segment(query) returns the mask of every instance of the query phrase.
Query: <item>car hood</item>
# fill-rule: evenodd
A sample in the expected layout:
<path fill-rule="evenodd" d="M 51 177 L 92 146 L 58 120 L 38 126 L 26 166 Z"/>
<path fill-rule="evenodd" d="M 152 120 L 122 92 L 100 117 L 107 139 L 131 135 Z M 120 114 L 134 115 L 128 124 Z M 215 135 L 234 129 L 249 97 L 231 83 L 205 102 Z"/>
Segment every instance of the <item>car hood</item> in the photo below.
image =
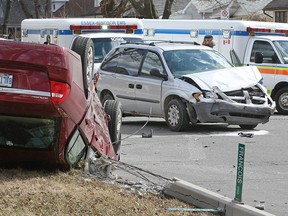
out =
<path fill-rule="evenodd" d="M 255 85 L 261 81 L 262 77 L 259 71 L 256 66 L 245 66 L 243 67 L 235 67 L 204 72 L 200 73 L 185 75 L 182 77 L 187 77 L 193 80 L 202 90 L 206 90 L 210 91 L 212 87 L 217 86 L 220 90 L 224 92 L 236 90 L 243 88 L 247 88 Z"/>

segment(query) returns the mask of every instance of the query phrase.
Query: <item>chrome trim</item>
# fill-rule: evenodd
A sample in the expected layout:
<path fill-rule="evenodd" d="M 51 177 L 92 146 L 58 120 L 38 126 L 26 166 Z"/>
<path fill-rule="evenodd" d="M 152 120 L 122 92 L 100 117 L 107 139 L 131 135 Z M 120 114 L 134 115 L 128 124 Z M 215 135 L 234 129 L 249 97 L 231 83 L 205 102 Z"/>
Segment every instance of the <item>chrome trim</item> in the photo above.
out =
<path fill-rule="evenodd" d="M 0 93 L 5 93 L 20 94 L 27 95 L 38 96 L 47 97 L 51 97 L 51 93 L 49 92 L 40 91 L 30 90 L 21 89 L 11 88 L 0 87 Z"/>

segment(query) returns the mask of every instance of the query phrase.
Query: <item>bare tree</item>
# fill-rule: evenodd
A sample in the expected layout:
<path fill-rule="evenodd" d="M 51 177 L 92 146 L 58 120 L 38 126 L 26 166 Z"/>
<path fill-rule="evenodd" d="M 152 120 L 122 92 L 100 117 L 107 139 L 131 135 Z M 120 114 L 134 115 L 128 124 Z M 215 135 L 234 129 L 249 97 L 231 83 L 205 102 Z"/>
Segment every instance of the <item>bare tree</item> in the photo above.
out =
<path fill-rule="evenodd" d="M 35 18 L 46 18 L 51 17 L 51 0 L 33 0 L 35 10 L 32 10 L 31 7 L 31 0 L 18 0 L 18 1 L 23 12 L 26 18 L 30 18 L 34 17 Z M 34 16 L 32 15 L 35 14 Z M 29 3 L 30 1 L 30 5 Z"/>
<path fill-rule="evenodd" d="M 46 14 L 44 14 L 46 18 L 51 17 L 51 0 L 47 0 L 45 1 L 44 12 Z"/>
<path fill-rule="evenodd" d="M 119 2 L 121 3 L 116 3 L 115 0 L 102 0 L 100 4 L 102 16 L 105 17 L 122 17 L 125 12 L 131 9 L 131 5 L 127 5 L 127 4 L 129 0 L 123 0 Z"/>
<path fill-rule="evenodd" d="M 3 34 L 7 34 L 7 27 L 9 19 L 11 13 L 12 3 L 13 0 L 7 0 L 6 5 L 6 11 L 4 17 L 2 28 L 2 30 Z"/>
<path fill-rule="evenodd" d="M 103 17 L 122 17 L 124 13 L 133 8 L 140 16 L 145 18 L 156 19 L 159 17 L 154 4 L 153 0 L 124 0 L 120 1 L 114 0 L 102 0 L 100 4 L 101 10 Z M 163 19 L 168 19 L 171 14 L 171 8 L 174 2 L 174 0 L 166 0 L 163 15 Z"/>
<path fill-rule="evenodd" d="M 162 19 L 169 19 L 169 18 L 171 14 L 171 9 L 174 2 L 174 0 L 166 0 L 166 1 L 162 17 Z"/>
<path fill-rule="evenodd" d="M 153 0 L 139 0 L 141 1 L 133 0 L 129 0 L 129 1 L 135 10 L 141 15 L 145 18 L 157 19 L 158 17 L 157 10 L 156 12 L 155 6 L 153 2 Z"/>
<path fill-rule="evenodd" d="M 35 15 L 36 17 L 34 18 L 41 18 L 41 5 L 39 1 L 40 0 L 34 0 L 35 11 Z"/>
<path fill-rule="evenodd" d="M 27 0 L 19 0 L 19 3 L 22 10 L 26 17 L 26 18 L 30 18 L 34 16 L 32 14 L 28 7 L 27 2 Z"/>

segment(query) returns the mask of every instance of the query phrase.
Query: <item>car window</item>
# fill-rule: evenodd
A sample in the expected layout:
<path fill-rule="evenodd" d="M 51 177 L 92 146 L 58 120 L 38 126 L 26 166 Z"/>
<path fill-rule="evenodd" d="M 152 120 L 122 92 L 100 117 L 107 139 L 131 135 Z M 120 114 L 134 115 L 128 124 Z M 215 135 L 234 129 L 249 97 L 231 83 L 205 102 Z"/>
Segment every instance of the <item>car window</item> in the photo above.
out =
<path fill-rule="evenodd" d="M 125 48 L 127 49 L 118 50 L 114 52 L 112 51 L 107 58 L 108 59 L 103 62 L 101 69 L 109 72 L 112 72 L 125 75 L 136 76 L 138 75 L 139 68 L 144 55 L 145 51 L 141 49 L 129 48 Z"/>
<path fill-rule="evenodd" d="M 228 60 L 218 53 L 212 50 L 202 50 L 190 49 L 192 50 L 186 49 L 188 50 L 170 50 L 163 53 L 165 60 L 172 74 L 177 77 L 184 75 L 203 72 L 208 71 L 232 67 Z"/>
<path fill-rule="evenodd" d="M 51 149 L 55 147 L 55 143 L 58 142 L 60 122 L 56 119 L 41 118 L 25 117 L 17 117 L 0 115 L 0 146 L 4 146 L 14 148 L 24 148 L 47 149 Z M 16 136 L 15 131 L 18 131 Z"/>
<path fill-rule="evenodd" d="M 285 64 L 288 64 L 288 41 L 275 41 L 274 44 L 277 50 L 279 51 L 280 55 L 284 61 Z M 279 59 L 275 59 L 279 61 L 275 63 L 280 63 L 280 60 Z"/>
<path fill-rule="evenodd" d="M 121 50 L 119 49 L 115 49 L 113 53 L 107 57 L 107 60 L 106 58 L 101 66 L 101 70 L 102 69 L 109 72 L 116 72 L 117 66 L 118 61 L 121 55 Z"/>
<path fill-rule="evenodd" d="M 143 40 L 140 38 L 119 37 L 112 37 L 110 38 L 92 38 L 93 44 L 94 42 L 95 52 L 95 58 L 94 62 L 97 63 L 101 63 L 105 56 L 109 53 L 111 49 L 115 48 L 121 44 L 122 43 L 128 42 L 132 42 L 137 43 L 135 42 L 141 43 Z"/>
<path fill-rule="evenodd" d="M 251 54 L 250 59 L 251 62 L 255 62 L 255 53 L 257 52 L 261 52 L 263 55 L 263 63 L 275 63 L 275 57 L 276 55 L 274 50 L 272 46 L 269 42 L 265 41 L 255 41 L 253 45 Z"/>
<path fill-rule="evenodd" d="M 66 159 L 68 163 L 72 166 L 78 163 L 80 160 L 85 154 L 86 145 L 83 139 L 78 130 L 76 130 L 68 144 L 66 154 Z"/>
<path fill-rule="evenodd" d="M 143 76 L 150 76 L 150 73 L 151 69 L 158 69 L 162 75 L 163 73 L 164 75 L 164 68 L 161 62 L 160 58 L 156 53 L 149 51 L 148 51 L 143 62 L 143 64 L 140 75 Z"/>
<path fill-rule="evenodd" d="M 137 76 L 144 53 L 144 50 L 140 49 L 137 49 L 132 48 L 128 49 L 125 49 L 121 56 L 119 56 L 118 61 L 118 63 L 116 73 L 118 73 L 133 76 Z"/>

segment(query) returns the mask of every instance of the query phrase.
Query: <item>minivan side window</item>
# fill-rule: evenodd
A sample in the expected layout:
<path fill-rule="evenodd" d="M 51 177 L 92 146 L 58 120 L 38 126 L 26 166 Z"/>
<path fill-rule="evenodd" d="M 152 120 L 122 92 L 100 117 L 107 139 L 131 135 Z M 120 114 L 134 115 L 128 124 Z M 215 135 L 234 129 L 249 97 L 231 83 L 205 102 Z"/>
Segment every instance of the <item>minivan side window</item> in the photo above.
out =
<path fill-rule="evenodd" d="M 133 76 L 137 76 L 144 53 L 144 50 L 140 49 L 137 49 L 132 48 L 128 49 L 125 49 L 122 53 L 122 54 L 118 59 L 117 71 L 115 72 L 118 73 Z"/>
<path fill-rule="evenodd" d="M 111 51 L 111 55 L 106 58 L 101 66 L 101 69 L 109 72 L 116 72 L 118 62 L 119 58 L 121 55 L 121 51 L 118 49 L 117 49 L 112 53 Z M 111 56 L 113 57 L 110 57 Z"/>
<path fill-rule="evenodd" d="M 162 75 L 163 73 L 164 75 L 164 68 L 159 57 L 156 53 L 149 51 L 148 51 L 145 57 L 142 68 L 141 72 L 141 76 L 150 76 L 150 73 L 151 69 L 158 69 Z"/>

